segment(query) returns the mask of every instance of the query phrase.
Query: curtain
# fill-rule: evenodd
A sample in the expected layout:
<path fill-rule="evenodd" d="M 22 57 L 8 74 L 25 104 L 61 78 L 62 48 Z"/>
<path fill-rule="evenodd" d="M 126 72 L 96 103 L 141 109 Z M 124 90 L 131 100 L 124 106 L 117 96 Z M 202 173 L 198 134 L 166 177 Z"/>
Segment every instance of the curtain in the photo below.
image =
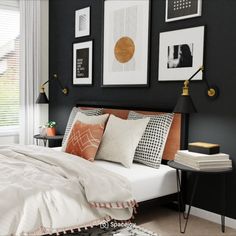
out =
<path fill-rule="evenodd" d="M 21 29 L 20 44 L 20 102 L 21 106 L 20 123 L 20 133 L 19 138 L 20 144 L 34 144 L 33 135 L 38 132 L 39 122 L 39 109 L 35 102 L 37 98 L 39 92 L 40 84 L 40 40 L 40 0 L 20 0 Z"/>

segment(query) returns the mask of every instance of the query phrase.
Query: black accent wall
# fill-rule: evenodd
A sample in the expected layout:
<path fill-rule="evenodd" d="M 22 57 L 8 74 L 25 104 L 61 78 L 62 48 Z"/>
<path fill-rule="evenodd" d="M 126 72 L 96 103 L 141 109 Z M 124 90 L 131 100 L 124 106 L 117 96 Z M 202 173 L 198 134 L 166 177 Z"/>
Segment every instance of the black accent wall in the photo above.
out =
<path fill-rule="evenodd" d="M 205 94 L 205 83 L 201 81 L 191 83 L 191 94 L 199 113 L 190 116 L 190 126 L 189 141 L 206 141 L 220 144 L 222 151 L 230 154 L 233 161 L 236 162 L 236 110 L 235 106 L 236 96 L 236 29 L 235 25 L 236 19 L 236 0 L 203 0 L 203 11 L 201 17 L 167 23 L 165 23 L 165 0 L 152 0 L 151 15 L 150 59 L 149 72 L 150 86 L 146 88 L 101 88 L 101 71 L 103 6 L 103 0 L 50 0 L 50 23 L 50 77 L 54 73 L 58 74 L 64 85 L 69 87 L 69 95 L 64 97 L 55 81 L 50 81 L 50 111 L 49 118 L 58 122 L 57 130 L 63 134 L 71 108 L 80 100 L 93 101 L 103 101 L 122 106 L 135 106 L 164 109 L 173 109 L 182 87 L 182 82 L 158 82 L 158 71 L 159 33 L 167 31 L 204 25 L 206 26 L 205 49 L 204 63 L 205 67 L 205 74 L 210 84 L 217 85 L 220 89 L 220 97 L 215 101 L 209 100 Z M 93 60 L 93 86 L 72 86 L 72 51 L 73 43 L 86 41 L 92 39 L 94 43 Z M 224 195 L 221 188 L 222 179 L 218 176 L 202 176 L 194 205 L 213 212 L 220 213 L 222 203 L 221 199 Z M 91 36 L 75 39 L 74 30 L 75 10 L 88 6 L 91 6 Z M 236 219 L 236 170 L 227 177 L 227 190 L 226 194 L 227 202 L 227 216 Z"/>

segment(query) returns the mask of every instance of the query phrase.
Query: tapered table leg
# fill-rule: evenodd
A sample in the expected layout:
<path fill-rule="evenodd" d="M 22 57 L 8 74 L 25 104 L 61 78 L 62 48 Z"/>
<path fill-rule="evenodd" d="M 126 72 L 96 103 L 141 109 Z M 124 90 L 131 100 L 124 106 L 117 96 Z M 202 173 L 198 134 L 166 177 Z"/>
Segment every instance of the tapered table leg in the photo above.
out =
<path fill-rule="evenodd" d="M 187 214 L 186 215 L 184 211 L 183 214 L 183 220 L 185 220 L 184 227 L 182 230 L 182 219 L 181 208 L 181 204 L 186 204 L 183 202 L 183 198 L 181 188 L 181 183 L 179 170 L 176 169 L 177 181 L 178 198 L 179 214 L 179 222 L 180 232 L 185 234 L 187 226 L 191 209 L 192 204 L 193 202 L 197 187 L 199 176 L 198 174 L 197 174 L 193 176 L 194 178 L 193 188 L 190 199 L 190 203 L 187 212 Z"/>

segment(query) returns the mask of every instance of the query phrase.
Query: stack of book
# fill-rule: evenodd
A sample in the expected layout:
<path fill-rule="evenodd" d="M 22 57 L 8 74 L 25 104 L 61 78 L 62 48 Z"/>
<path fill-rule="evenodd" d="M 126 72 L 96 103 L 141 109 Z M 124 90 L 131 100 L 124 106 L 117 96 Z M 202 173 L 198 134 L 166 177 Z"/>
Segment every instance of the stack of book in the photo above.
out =
<path fill-rule="evenodd" d="M 192 168 L 198 170 L 204 170 L 221 169 L 225 169 L 232 168 L 232 162 L 229 158 L 229 155 L 224 153 L 210 154 L 212 155 L 194 152 L 191 152 L 187 150 L 178 150 L 175 156 L 175 162 L 177 162 L 181 164 Z"/>

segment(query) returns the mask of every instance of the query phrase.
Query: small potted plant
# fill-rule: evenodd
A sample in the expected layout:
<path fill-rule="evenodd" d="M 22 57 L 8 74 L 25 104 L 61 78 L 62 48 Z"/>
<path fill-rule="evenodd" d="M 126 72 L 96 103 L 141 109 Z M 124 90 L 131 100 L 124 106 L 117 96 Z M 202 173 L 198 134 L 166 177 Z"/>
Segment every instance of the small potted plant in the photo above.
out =
<path fill-rule="evenodd" d="M 47 128 L 47 136 L 55 136 L 56 134 L 56 130 L 55 125 L 56 127 L 56 122 L 54 121 L 49 121 L 46 126 Z"/>

